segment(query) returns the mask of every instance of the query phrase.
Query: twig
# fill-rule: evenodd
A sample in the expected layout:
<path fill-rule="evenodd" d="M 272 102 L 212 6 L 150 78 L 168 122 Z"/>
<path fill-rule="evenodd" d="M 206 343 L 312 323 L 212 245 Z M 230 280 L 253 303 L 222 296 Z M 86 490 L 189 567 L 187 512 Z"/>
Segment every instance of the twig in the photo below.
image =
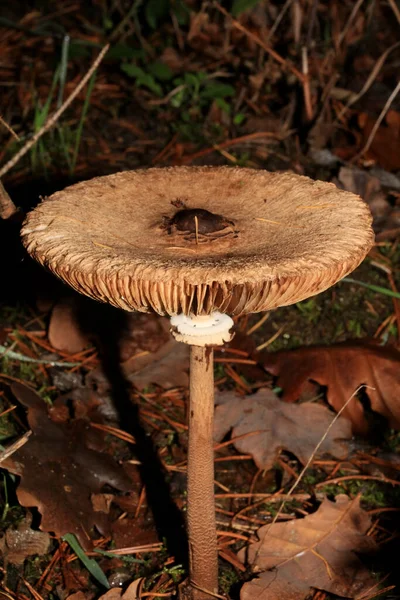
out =
<path fill-rule="evenodd" d="M 303 79 L 302 83 L 303 87 L 303 91 L 304 103 L 307 121 L 312 121 L 313 117 L 313 111 L 311 94 L 310 81 L 308 61 L 308 51 L 306 46 L 302 46 L 302 65 Z"/>
<path fill-rule="evenodd" d="M 222 142 L 218 145 L 218 150 L 240 144 L 245 143 L 251 142 L 256 139 L 263 138 L 270 138 L 276 140 L 282 140 L 289 136 L 292 133 L 288 131 L 283 134 L 272 132 L 255 132 L 229 140 Z M 214 144 L 211 148 L 207 148 L 198 152 L 185 157 L 182 159 L 180 164 L 184 165 L 194 160 L 205 156 L 215 151 L 216 149 Z"/>
<path fill-rule="evenodd" d="M 217 2 L 215 2 L 214 5 L 220 12 L 230 19 L 233 26 L 243 32 L 247 36 L 254 41 L 266 51 L 273 58 L 278 62 L 288 69 L 302 82 L 304 78 L 303 75 L 296 67 L 286 60 L 274 50 L 269 46 L 262 41 L 257 35 L 253 33 L 245 27 L 238 21 L 231 16 L 228 11 L 224 8 Z"/>
<path fill-rule="evenodd" d="M 400 11 L 394 0 L 388 0 L 388 2 L 400 26 Z"/>
<path fill-rule="evenodd" d="M 1 115 L 0 116 L 0 122 L 11 134 L 17 141 L 20 141 L 20 137 L 18 135 L 7 122 L 3 119 Z"/>
<path fill-rule="evenodd" d="M 78 95 L 99 65 L 110 47 L 108 43 L 101 51 L 90 68 L 77 86 L 67 99 L 62 105 L 33 136 L 16 154 L 13 158 L 6 163 L 0 170 L 0 178 L 4 176 L 31 148 L 46 132 L 54 126 L 60 117 Z"/>
<path fill-rule="evenodd" d="M 53 367 L 65 367 L 70 368 L 82 365 L 80 362 L 65 362 L 48 360 L 40 359 L 35 359 L 13 351 L 5 346 L 0 345 L 0 358 L 9 358 L 13 360 L 18 360 L 22 362 L 28 362 L 30 363 L 47 365 Z"/>
<path fill-rule="evenodd" d="M 357 94 L 353 94 L 346 105 L 342 108 L 338 116 L 336 117 L 335 122 L 340 120 L 350 107 L 362 97 L 369 89 L 375 80 L 377 76 L 382 68 L 385 61 L 389 54 L 400 45 L 400 42 L 397 42 L 385 50 L 375 63 L 373 68 L 364 85 L 361 90 Z"/>
<path fill-rule="evenodd" d="M 18 212 L 18 210 L 0 181 L 0 219 L 8 219 L 13 215 Z"/>
<path fill-rule="evenodd" d="M 246 335 L 250 335 L 253 333 L 263 325 L 265 321 L 269 318 L 270 314 L 270 312 L 266 312 L 256 324 L 255 324 L 246 331 Z"/>
<path fill-rule="evenodd" d="M 339 46 L 341 45 L 347 34 L 351 24 L 353 21 L 357 13 L 364 1 L 365 0 L 358 0 L 355 5 L 354 5 L 348 20 L 342 32 L 339 37 Z"/>
<path fill-rule="evenodd" d="M 359 153 L 353 158 L 351 162 L 358 160 L 364 153 L 368 151 L 382 122 L 386 115 L 392 103 L 400 90 L 400 79 L 395 88 L 389 97 L 382 110 L 372 129 L 367 141 L 365 145 Z"/>
<path fill-rule="evenodd" d="M 0 455 L 0 465 L 7 459 L 24 445 L 25 445 L 32 433 L 31 431 L 28 431 L 23 434 L 24 435 L 14 442 L 3 451 Z"/>
<path fill-rule="evenodd" d="M 289 8 L 293 1 L 294 0 L 286 0 L 286 1 L 280 12 L 277 17 L 273 25 L 268 33 L 266 38 L 266 42 L 268 43 L 275 33 L 285 14 Z"/>
<path fill-rule="evenodd" d="M 256 351 L 259 352 L 263 350 L 274 342 L 281 334 L 284 330 L 285 326 L 282 326 L 281 328 L 266 341 L 256 347 Z"/>

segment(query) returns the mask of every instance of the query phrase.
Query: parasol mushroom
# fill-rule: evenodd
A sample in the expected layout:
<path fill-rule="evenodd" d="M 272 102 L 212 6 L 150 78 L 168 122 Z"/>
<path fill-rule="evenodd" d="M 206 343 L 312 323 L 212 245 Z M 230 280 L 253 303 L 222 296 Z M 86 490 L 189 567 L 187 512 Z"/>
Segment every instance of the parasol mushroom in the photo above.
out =
<path fill-rule="evenodd" d="M 52 195 L 28 215 L 22 233 L 24 245 L 35 258 L 80 292 L 128 311 L 152 312 L 171 316 L 172 335 L 191 346 L 188 472 L 188 530 L 190 553 L 190 599 L 203 600 L 218 593 L 218 570 L 214 500 L 213 433 L 214 390 L 212 346 L 230 340 L 233 323 L 231 316 L 268 310 L 298 302 L 325 290 L 358 266 L 373 243 L 370 211 L 359 197 L 328 184 L 293 174 L 224 167 L 173 167 L 119 173 L 76 184 Z"/>

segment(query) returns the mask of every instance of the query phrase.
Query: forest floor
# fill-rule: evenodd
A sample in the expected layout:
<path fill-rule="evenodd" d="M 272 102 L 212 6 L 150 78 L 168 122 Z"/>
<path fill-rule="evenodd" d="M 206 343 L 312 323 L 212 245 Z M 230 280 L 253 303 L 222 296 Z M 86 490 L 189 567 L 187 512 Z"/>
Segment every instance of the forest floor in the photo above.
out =
<path fill-rule="evenodd" d="M 215 483 L 220 565 L 220 597 L 236 599 L 313 598 L 397 598 L 399 541 L 400 353 L 400 97 L 398 90 L 400 12 L 395 1 L 239 0 L 218 3 L 189 0 L 56 0 L 26 1 L 0 6 L 0 176 L 19 213 L 0 221 L 2 274 L 0 318 L 0 441 L 2 445 L 0 491 L 1 596 L 15 600 L 99 600 L 174 597 L 187 575 L 187 554 L 181 518 L 186 509 L 188 352 L 170 339 L 167 320 L 153 315 L 125 314 L 77 295 L 29 259 L 18 238 L 22 218 L 44 197 L 72 183 L 121 170 L 176 165 L 226 165 L 292 172 L 331 182 L 362 197 L 373 213 L 376 242 L 363 264 L 347 279 L 316 297 L 273 312 L 236 318 L 234 341 L 215 352 L 216 408 Z M 111 45 L 88 83 L 48 132 L 15 164 L 8 164 L 73 92 L 105 45 Z M 265 539 L 266 550 L 273 536 L 275 559 L 261 565 L 254 547 Z M 274 423 L 267 437 L 248 435 L 260 421 Z M 228 411 L 225 399 L 242 406 L 235 418 Z M 123 420 L 123 399 L 132 404 L 131 416 Z M 255 414 L 253 426 L 244 419 L 248 407 Z M 327 431 L 337 410 L 344 412 Z M 271 536 L 261 528 L 271 524 Z"/>

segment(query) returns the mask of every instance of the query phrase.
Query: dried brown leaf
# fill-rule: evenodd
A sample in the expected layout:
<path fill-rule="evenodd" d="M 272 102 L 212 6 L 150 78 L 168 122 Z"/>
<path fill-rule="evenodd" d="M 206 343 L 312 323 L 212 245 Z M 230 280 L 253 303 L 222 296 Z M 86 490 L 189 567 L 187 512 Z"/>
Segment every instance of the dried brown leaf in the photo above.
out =
<path fill-rule="evenodd" d="M 103 595 L 98 599 L 101 600 L 118 600 L 122 598 L 122 590 L 119 586 L 118 588 L 112 588 L 106 592 L 107 593 Z"/>
<path fill-rule="evenodd" d="M 120 344 L 120 361 L 124 363 L 129 360 L 146 353 L 155 353 L 166 343 L 171 339 L 169 331 L 169 320 L 154 314 L 132 313 L 127 316 L 125 327 L 122 333 L 122 338 Z"/>
<path fill-rule="evenodd" d="M 389 110 L 383 122 L 379 127 L 374 136 L 373 140 L 365 154 L 366 158 L 377 162 L 380 166 L 389 171 L 398 171 L 400 168 L 400 159 L 398 150 L 400 138 L 400 113 L 394 110 Z M 361 147 L 363 148 L 368 141 L 372 131 L 376 123 L 376 118 L 371 117 L 366 113 L 359 114 L 359 124 L 362 134 Z"/>
<path fill-rule="evenodd" d="M 66 352 L 69 354 L 75 354 L 80 352 L 90 345 L 89 339 L 80 329 L 77 317 L 77 301 L 73 298 L 68 298 L 62 300 L 54 306 L 51 314 L 48 332 L 48 339 L 53 348 L 57 350 Z"/>
<path fill-rule="evenodd" d="M 214 438 L 220 442 L 232 428 L 232 437 L 245 436 L 233 443 L 240 452 L 251 453 L 259 469 L 271 469 L 280 450 L 284 449 L 294 453 L 303 464 L 307 462 L 332 421 L 334 415 L 326 408 L 314 403 L 304 403 L 297 405 L 289 405 L 279 400 L 271 390 L 264 389 L 249 397 L 240 397 L 231 392 L 223 392 L 217 396 L 216 402 Z M 351 425 L 346 419 L 339 418 L 329 432 L 319 450 L 319 454 L 328 453 L 342 460 L 348 455 L 347 441 L 351 436 Z"/>
<path fill-rule="evenodd" d="M 393 348 L 379 346 L 370 340 L 332 345 L 328 347 L 310 347 L 264 355 L 263 361 L 264 367 L 274 375 L 278 376 L 277 383 L 283 390 L 282 399 L 288 402 L 295 402 L 300 396 L 303 386 L 309 379 L 327 387 L 327 400 L 336 411 L 340 410 L 360 385 L 370 386 L 366 390 L 372 410 L 386 417 L 392 428 L 400 429 L 400 404 L 398 400 L 398 390 L 400 375 L 400 352 Z M 342 414 L 351 421 L 354 433 L 366 433 L 369 428 L 362 404 L 357 398 L 353 398 Z"/>
<path fill-rule="evenodd" d="M 376 177 L 372 176 L 364 170 L 348 167 L 341 167 L 339 172 L 337 184 L 341 188 L 352 192 L 361 196 L 369 206 L 374 219 L 374 231 L 381 231 L 386 228 L 386 223 L 392 210 L 392 206 L 388 200 L 387 195 L 382 189 L 380 180 Z"/>
<path fill-rule="evenodd" d="M 88 600 L 88 596 L 83 593 L 82 591 L 77 591 L 79 592 L 74 593 L 66 598 L 66 600 Z"/>
<path fill-rule="evenodd" d="M 98 599 L 100 600 L 140 600 L 141 595 L 141 591 L 143 587 L 144 581 L 144 577 L 137 579 L 130 584 L 124 593 L 122 592 L 121 588 L 112 588 Z"/>
<path fill-rule="evenodd" d="M 187 387 L 189 383 L 189 349 L 187 345 L 177 342 L 173 339 L 171 339 L 157 351 L 129 361 L 129 367 L 127 363 L 123 363 L 122 366 L 126 375 L 134 384 L 138 389 L 142 389 L 151 384 L 157 384 L 164 388 L 181 387 Z"/>
<path fill-rule="evenodd" d="M 359 597 L 374 585 L 375 581 L 361 561 L 358 555 L 373 552 L 377 549 L 374 540 L 366 535 L 371 523 L 369 515 L 360 508 L 359 497 L 351 500 L 346 495 L 338 495 L 335 503 L 325 499 L 315 513 L 304 518 L 261 527 L 258 531 L 259 542 L 249 545 L 247 559 L 256 571 L 263 571 L 259 577 L 244 585 L 241 592 L 241 600 L 301 600 L 306 597 L 312 587 L 337 595 L 349 598 Z M 244 561 L 246 550 L 239 551 L 239 558 Z"/>
<path fill-rule="evenodd" d="M 169 332 L 170 325 L 168 320 L 152 314 L 134 314 L 129 317 L 128 324 L 121 341 L 120 348 L 121 367 L 126 378 L 133 382 L 138 389 L 142 389 L 152 384 L 158 385 L 164 388 L 187 386 L 189 382 L 189 350 L 186 345 L 176 342 L 171 336 Z M 109 386 L 109 382 L 105 380 L 101 371 L 98 369 L 90 374 L 104 392 Z"/>
<path fill-rule="evenodd" d="M 16 529 L 10 527 L 6 531 L 4 535 L 0 540 L 0 552 L 3 556 L 5 563 L 11 563 L 17 565 L 22 565 L 27 557 L 35 555 L 43 555 L 48 552 L 50 543 L 50 537 L 48 533 L 31 529 L 31 523 L 32 519 L 30 515 L 27 515 L 24 520 L 20 523 Z"/>
<path fill-rule="evenodd" d="M 145 545 L 158 542 L 159 538 L 157 533 L 154 527 L 154 523 L 146 517 L 141 516 L 137 518 L 131 518 L 117 519 L 112 524 L 112 537 L 116 547 L 119 548 L 125 548 L 135 546 Z"/>
<path fill-rule="evenodd" d="M 75 419 L 66 424 L 55 423 L 50 419 L 44 401 L 31 390 L 20 384 L 13 384 L 12 391 L 18 400 L 28 409 L 27 416 L 32 432 L 28 442 L 2 465 L 22 477 L 17 492 L 19 502 L 26 507 L 36 506 L 42 515 L 41 530 L 54 532 L 58 537 L 68 533 L 74 533 L 84 548 L 91 548 L 90 531 L 94 525 L 102 532 L 108 531 L 108 519 L 104 513 L 94 511 L 91 500 L 91 494 L 100 492 L 105 483 L 123 491 L 131 489 L 131 482 L 127 474 L 114 460 L 111 456 L 88 448 L 85 442 L 85 438 L 89 425 L 85 419 Z"/>

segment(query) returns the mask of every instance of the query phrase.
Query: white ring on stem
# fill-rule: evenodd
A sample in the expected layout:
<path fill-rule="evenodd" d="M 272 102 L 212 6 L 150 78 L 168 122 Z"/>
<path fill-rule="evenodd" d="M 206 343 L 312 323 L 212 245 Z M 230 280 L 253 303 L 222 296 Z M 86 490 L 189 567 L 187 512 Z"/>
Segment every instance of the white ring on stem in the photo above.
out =
<path fill-rule="evenodd" d="M 232 336 L 230 331 L 234 324 L 233 319 L 224 313 L 214 312 L 209 315 L 201 316 L 189 316 L 181 314 L 171 317 L 171 331 L 176 340 L 185 343 L 198 346 L 215 345 L 220 345 L 231 340 Z"/>

